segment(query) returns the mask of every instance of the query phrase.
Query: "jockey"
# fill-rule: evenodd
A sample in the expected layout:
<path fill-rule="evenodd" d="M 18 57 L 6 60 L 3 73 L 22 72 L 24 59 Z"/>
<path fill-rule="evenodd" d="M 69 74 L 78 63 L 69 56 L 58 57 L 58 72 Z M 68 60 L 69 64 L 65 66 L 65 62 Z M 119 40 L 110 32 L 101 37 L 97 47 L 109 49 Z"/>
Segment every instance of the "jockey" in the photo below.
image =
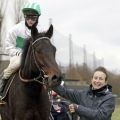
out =
<path fill-rule="evenodd" d="M 22 11 L 24 15 L 25 20 L 20 22 L 21 23 L 16 24 L 9 32 L 7 36 L 5 42 L 6 40 L 6 49 L 10 57 L 10 62 L 8 66 L 3 72 L 1 80 L 0 97 L 1 96 L 2 98 L 2 94 L 4 90 L 5 86 L 7 82 L 7 81 L 11 75 L 12 74 L 16 72 L 19 68 L 20 67 L 20 63 L 22 51 L 22 49 L 24 42 L 25 39 L 30 37 L 31 35 L 31 31 L 32 27 L 37 27 L 37 28 L 40 33 L 38 22 L 39 17 L 41 14 L 40 5 L 37 3 L 27 3 L 27 5 L 26 3 L 22 9 Z"/>

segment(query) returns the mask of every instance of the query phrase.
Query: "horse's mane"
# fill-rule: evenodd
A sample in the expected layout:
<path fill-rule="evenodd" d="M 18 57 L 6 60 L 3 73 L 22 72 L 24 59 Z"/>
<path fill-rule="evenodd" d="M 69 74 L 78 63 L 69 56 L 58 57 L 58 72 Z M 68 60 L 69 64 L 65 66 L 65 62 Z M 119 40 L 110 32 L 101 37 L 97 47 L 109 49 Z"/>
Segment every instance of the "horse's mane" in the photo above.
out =
<path fill-rule="evenodd" d="M 25 39 L 25 43 L 24 43 L 22 56 L 21 61 L 21 68 L 25 67 L 24 66 L 24 64 L 28 50 L 30 43 L 30 37 L 29 39 Z"/>

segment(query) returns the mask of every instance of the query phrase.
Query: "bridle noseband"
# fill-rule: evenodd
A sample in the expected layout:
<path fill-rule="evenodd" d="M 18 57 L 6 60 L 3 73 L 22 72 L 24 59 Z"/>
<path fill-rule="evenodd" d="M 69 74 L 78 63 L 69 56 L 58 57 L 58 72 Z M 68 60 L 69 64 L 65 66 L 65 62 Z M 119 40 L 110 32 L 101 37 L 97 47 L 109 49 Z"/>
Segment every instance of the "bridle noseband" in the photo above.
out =
<path fill-rule="evenodd" d="M 37 82 L 41 84 L 46 85 L 48 84 L 48 76 L 42 68 L 42 67 L 39 66 L 35 55 L 35 50 L 33 46 L 35 44 L 40 40 L 45 39 L 51 40 L 49 39 L 51 38 L 46 37 L 42 37 L 37 39 L 31 44 L 32 46 L 33 58 L 35 62 L 35 64 L 39 71 L 39 75 L 36 77 L 32 79 L 26 79 L 22 78 L 21 73 L 21 68 L 19 71 L 19 76 L 21 81 L 26 83 L 31 82 Z M 33 39 L 33 38 L 32 37 L 32 39 Z M 41 81 L 40 82 L 40 80 L 41 80 Z"/>

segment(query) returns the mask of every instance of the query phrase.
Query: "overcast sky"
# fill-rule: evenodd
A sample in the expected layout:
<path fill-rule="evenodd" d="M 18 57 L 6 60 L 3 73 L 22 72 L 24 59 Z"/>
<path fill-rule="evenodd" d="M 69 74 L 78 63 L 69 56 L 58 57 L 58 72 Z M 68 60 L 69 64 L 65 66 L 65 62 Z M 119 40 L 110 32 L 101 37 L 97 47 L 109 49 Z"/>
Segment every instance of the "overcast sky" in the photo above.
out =
<path fill-rule="evenodd" d="M 48 23 L 48 19 L 51 18 L 53 19 L 53 23 L 55 28 L 60 32 L 66 36 L 68 36 L 71 32 L 72 36 L 72 39 L 74 43 L 80 46 L 82 46 L 86 43 L 87 50 L 92 53 L 95 52 L 97 57 L 100 58 L 104 57 L 104 66 L 109 69 L 112 70 L 116 70 L 116 69 L 120 71 L 120 20 L 120 0 L 37 0 L 40 1 L 42 13 L 40 20 L 45 24 Z"/>

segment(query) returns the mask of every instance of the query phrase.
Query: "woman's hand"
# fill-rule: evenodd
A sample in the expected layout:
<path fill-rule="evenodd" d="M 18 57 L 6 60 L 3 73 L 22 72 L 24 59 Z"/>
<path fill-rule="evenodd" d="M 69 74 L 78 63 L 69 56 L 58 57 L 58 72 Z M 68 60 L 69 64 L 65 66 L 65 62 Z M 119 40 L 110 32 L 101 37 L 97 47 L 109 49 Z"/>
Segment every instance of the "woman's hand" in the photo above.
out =
<path fill-rule="evenodd" d="M 78 105 L 74 104 L 70 104 L 69 107 L 70 112 L 73 113 L 75 112 L 78 107 Z"/>

